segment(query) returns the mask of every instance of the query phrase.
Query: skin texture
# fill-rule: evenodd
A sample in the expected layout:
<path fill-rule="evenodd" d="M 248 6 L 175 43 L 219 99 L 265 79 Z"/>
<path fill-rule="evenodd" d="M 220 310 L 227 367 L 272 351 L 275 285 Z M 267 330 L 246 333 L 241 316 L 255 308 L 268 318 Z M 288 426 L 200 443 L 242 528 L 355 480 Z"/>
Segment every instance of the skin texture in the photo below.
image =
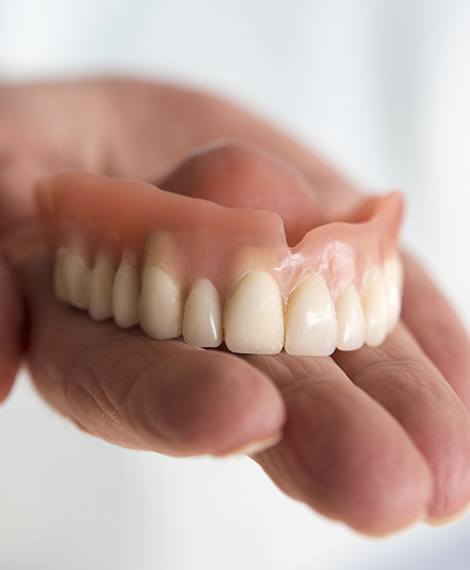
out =
<path fill-rule="evenodd" d="M 193 146 L 221 137 L 253 142 L 283 158 L 300 171 L 314 190 L 326 221 L 339 216 L 357 200 L 357 191 L 331 169 L 299 144 L 229 103 L 205 95 L 168 86 L 124 81 L 96 81 L 68 84 L 0 88 L 0 225 L 3 229 L 1 251 L 8 264 L 0 272 L 0 297 L 11 295 L 10 309 L 0 312 L 0 338 L 13 348 L 1 351 L 0 394 L 7 393 L 19 355 L 19 290 L 24 297 L 29 322 L 27 359 L 36 386 L 45 399 L 87 432 L 122 445 L 179 455 L 227 453 L 255 441 L 283 434 L 279 443 L 253 456 L 282 490 L 324 514 L 367 534 L 384 535 L 420 519 L 445 519 L 462 510 L 470 501 L 470 357 L 469 342 L 454 312 L 417 263 L 407 256 L 403 321 L 381 347 L 336 354 L 331 358 L 298 358 L 287 355 L 238 357 L 219 351 L 197 350 L 177 341 L 151 341 L 136 330 L 120 331 L 111 323 L 94 324 L 84 315 L 60 305 L 51 296 L 50 271 L 31 216 L 31 184 L 39 175 L 65 168 L 78 168 L 121 177 L 160 180 Z M 248 158 L 238 165 L 240 177 L 256 176 L 257 165 Z M 243 142 L 218 145 L 230 157 Z"/>

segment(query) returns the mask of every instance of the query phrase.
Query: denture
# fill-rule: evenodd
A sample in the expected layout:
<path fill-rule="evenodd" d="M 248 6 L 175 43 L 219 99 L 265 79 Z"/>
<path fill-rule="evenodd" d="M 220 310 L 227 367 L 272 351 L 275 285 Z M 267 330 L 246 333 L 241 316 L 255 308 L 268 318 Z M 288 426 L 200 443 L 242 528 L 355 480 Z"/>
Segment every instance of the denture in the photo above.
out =
<path fill-rule="evenodd" d="M 53 285 L 58 299 L 88 313 L 96 322 L 112 318 L 121 329 L 139 325 L 148 336 L 161 340 L 181 337 L 189 344 L 205 348 L 215 348 L 223 343 L 233 353 L 276 354 L 284 350 L 294 356 L 326 356 L 338 349 L 345 351 L 380 345 L 397 323 L 400 314 L 403 278 L 402 266 L 396 249 L 402 208 L 402 197 L 396 191 L 380 197 L 367 197 L 339 221 L 300 228 L 282 218 L 282 205 L 271 210 L 252 208 L 254 198 L 240 198 L 234 208 L 225 198 L 216 204 L 210 191 L 206 196 L 195 197 L 192 190 L 183 195 L 160 189 L 150 184 L 81 173 L 64 173 L 42 180 L 37 189 L 40 217 L 46 240 L 53 255 Z M 312 211 L 312 221 L 318 208 L 314 199 L 304 194 L 302 212 Z"/>

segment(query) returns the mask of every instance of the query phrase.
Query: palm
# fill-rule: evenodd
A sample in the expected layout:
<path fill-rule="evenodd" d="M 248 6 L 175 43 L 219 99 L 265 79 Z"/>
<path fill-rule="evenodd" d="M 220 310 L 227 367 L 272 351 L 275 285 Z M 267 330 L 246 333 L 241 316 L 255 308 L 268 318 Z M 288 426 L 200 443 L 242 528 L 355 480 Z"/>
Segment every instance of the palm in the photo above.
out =
<path fill-rule="evenodd" d="M 354 353 L 337 353 L 331 358 L 299 358 L 286 355 L 237 357 L 220 351 L 203 351 L 177 341 L 152 341 L 135 331 L 119 331 L 111 324 L 94 324 L 82 315 L 58 304 L 50 294 L 49 272 L 32 229 L 25 232 L 6 232 L 5 250 L 16 267 L 32 313 L 30 337 L 29 362 L 35 383 L 46 399 L 85 430 L 116 443 L 174 454 L 225 453 L 283 430 L 282 442 L 254 457 L 285 492 L 333 518 L 369 533 L 390 532 L 421 517 L 441 519 L 461 510 L 470 499 L 470 419 L 465 406 L 470 404 L 468 341 L 450 307 L 415 262 L 407 259 L 404 321 L 380 349 L 365 348 Z M 317 188 L 326 218 L 355 197 L 355 192 L 330 169 L 293 141 L 227 104 L 197 94 L 159 86 L 99 83 L 79 86 L 55 86 L 0 91 L 0 121 L 17 116 L 14 142 L 10 136 L 2 145 L 10 151 L 0 170 L 1 196 L 1 224 L 30 214 L 29 194 L 23 189 L 44 170 L 67 166 L 104 171 L 114 175 L 157 179 L 193 145 L 222 136 L 254 141 L 279 154 L 299 168 Z M 20 136 L 27 124 L 21 125 L 26 115 L 38 134 L 34 141 Z M 10 281 L 0 282 L 13 295 Z"/>

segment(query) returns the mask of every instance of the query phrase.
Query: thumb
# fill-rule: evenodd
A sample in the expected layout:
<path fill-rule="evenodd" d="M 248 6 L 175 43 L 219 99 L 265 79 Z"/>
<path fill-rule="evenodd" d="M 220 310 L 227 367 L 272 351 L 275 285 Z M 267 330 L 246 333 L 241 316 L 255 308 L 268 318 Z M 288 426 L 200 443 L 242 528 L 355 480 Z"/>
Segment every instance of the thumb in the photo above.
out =
<path fill-rule="evenodd" d="M 45 173 L 46 169 L 43 162 L 33 157 L 24 154 L 12 153 L 3 153 L 0 157 L 0 402 L 4 401 L 10 391 L 19 366 L 23 349 L 23 334 L 24 310 L 19 286 L 12 265 L 8 262 L 15 248 L 16 236 L 22 229 L 25 221 L 31 218 L 33 210 L 32 189 L 33 183 Z"/>
<path fill-rule="evenodd" d="M 34 212 L 33 185 L 38 179 L 50 173 L 51 167 L 45 159 L 28 153 L 13 152 L 0 154 L 0 230 L 3 235 L 19 221 L 32 217 Z"/>

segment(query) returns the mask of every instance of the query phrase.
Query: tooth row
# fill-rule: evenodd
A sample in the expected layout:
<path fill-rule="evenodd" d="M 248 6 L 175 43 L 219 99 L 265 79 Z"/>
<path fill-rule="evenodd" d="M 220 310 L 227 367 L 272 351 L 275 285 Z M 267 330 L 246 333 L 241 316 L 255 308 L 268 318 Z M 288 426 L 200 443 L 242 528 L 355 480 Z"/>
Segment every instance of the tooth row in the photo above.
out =
<path fill-rule="evenodd" d="M 79 253 L 61 247 L 57 252 L 53 278 L 55 293 L 58 298 L 80 309 L 88 310 L 91 317 L 98 322 L 113 317 L 119 327 L 126 328 L 139 324 L 148 336 L 158 339 L 171 339 L 182 335 L 187 343 L 201 347 L 218 347 L 224 339 L 228 349 L 237 353 L 262 354 L 277 354 L 284 348 L 287 353 L 300 356 L 323 356 L 331 354 L 337 348 L 345 351 L 356 350 L 365 344 L 378 347 L 397 323 L 400 315 L 403 278 L 402 266 L 398 257 L 389 258 L 382 268 L 377 270 L 369 277 L 361 298 L 356 287 L 350 283 L 340 292 L 335 305 L 325 279 L 320 275 L 311 275 L 304 278 L 293 291 L 285 306 L 277 280 L 268 271 L 252 270 L 236 284 L 222 308 L 220 296 L 211 281 L 205 278 L 195 281 L 184 303 L 180 289 L 167 271 L 155 264 L 146 263 L 140 279 L 137 256 L 133 251 L 125 250 L 117 267 L 109 253 L 101 250 L 97 252 L 91 271 Z"/>

